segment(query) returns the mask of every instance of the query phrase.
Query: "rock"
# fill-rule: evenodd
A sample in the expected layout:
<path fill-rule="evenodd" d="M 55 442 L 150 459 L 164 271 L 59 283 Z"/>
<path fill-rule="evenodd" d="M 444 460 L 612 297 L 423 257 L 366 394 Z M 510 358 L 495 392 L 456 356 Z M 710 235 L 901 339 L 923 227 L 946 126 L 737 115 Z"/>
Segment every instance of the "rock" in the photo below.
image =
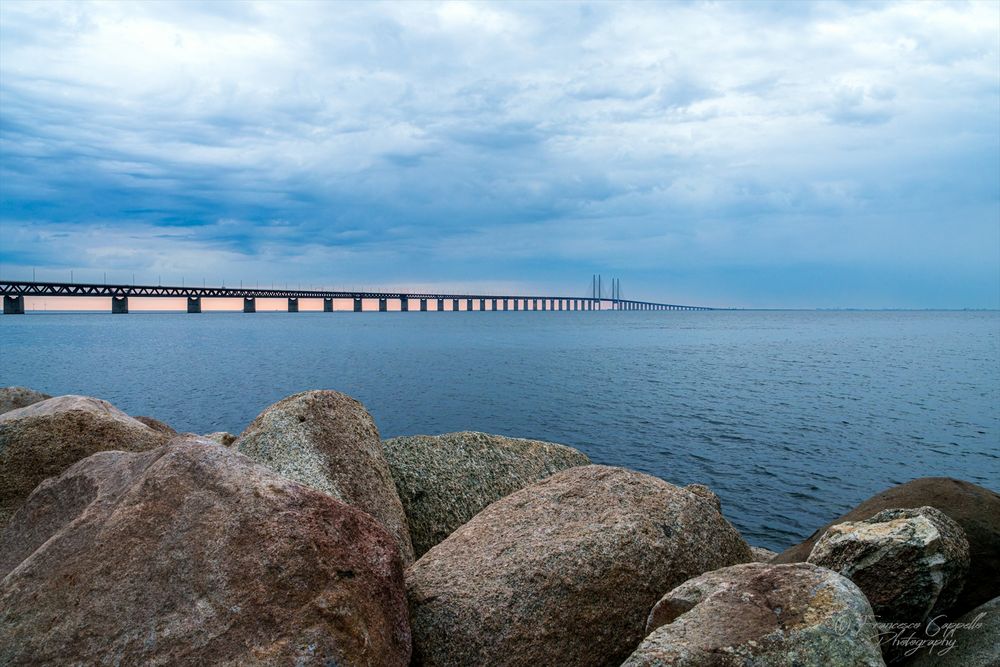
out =
<path fill-rule="evenodd" d="M 750 559 L 749 548 L 732 526 L 702 498 L 656 478 L 620 468 L 593 465 L 569 468 L 493 503 L 418 560 L 406 572 L 416 662 L 427 666 L 518 665 L 618 665 L 642 639 L 647 612 L 664 591 L 703 572 Z"/>
<path fill-rule="evenodd" d="M 14 516 L 0 537 L 0 664 L 137 664 L 408 665 L 410 648 L 402 565 L 395 541 L 373 518 L 328 496 L 273 473 L 232 450 L 197 437 L 179 436 L 163 447 L 143 453 L 101 452 L 79 462 L 59 477 L 43 482 Z"/>
<path fill-rule="evenodd" d="M 135 419 L 156 431 L 169 435 L 176 435 L 177 433 L 174 429 L 165 423 L 152 417 L 144 416 L 137 416 Z"/>
<path fill-rule="evenodd" d="M 308 391 L 288 397 L 268 407 L 246 428 L 234 445 L 239 452 L 289 478 L 328 494 L 373 516 L 396 538 L 405 564 L 413 561 L 413 550 L 404 511 L 382 450 L 379 433 L 372 418 L 361 403 L 341 393 L 333 391 Z"/>
<path fill-rule="evenodd" d="M 0 415 L 0 527 L 42 480 L 60 474 L 74 463 L 98 451 L 113 450 L 142 451 L 164 444 L 168 436 L 151 429 L 103 400 L 81 396 L 68 395 L 48 399 Z"/>
<path fill-rule="evenodd" d="M 787 563 L 806 561 L 815 543 L 830 526 L 847 521 L 857 521 L 869 518 L 886 509 L 930 506 L 942 511 L 962 527 L 969 543 L 970 553 L 969 585 L 965 586 L 951 613 L 959 615 L 995 597 L 1000 596 L 1000 495 L 988 489 L 968 482 L 942 477 L 930 477 L 917 479 L 893 487 L 863 502 L 853 510 L 813 533 L 807 540 L 779 555 L 775 562 Z"/>
<path fill-rule="evenodd" d="M 849 578 L 864 592 L 880 622 L 922 623 L 932 612 L 939 613 L 954 604 L 964 584 L 969 562 L 968 543 L 961 527 L 942 512 L 929 506 L 915 509 L 895 509 L 885 510 L 868 519 L 832 525 L 814 546 L 808 562 L 833 570 Z"/>
<path fill-rule="evenodd" d="M 570 467 L 589 464 L 591 460 L 577 450 L 559 444 L 473 432 L 461 432 L 434 436 L 413 436 L 393 438 L 383 442 L 383 448 L 407 517 L 415 553 L 419 557 L 493 502 L 556 472 Z"/>
<path fill-rule="evenodd" d="M 216 443 L 227 447 L 231 446 L 237 441 L 237 436 L 234 435 L 227 432 L 214 432 L 203 436 L 201 436 Z"/>
<path fill-rule="evenodd" d="M 873 612 L 861 591 L 848 579 L 828 570 L 808 564 L 777 565 L 760 563 L 747 563 L 713 571 L 687 581 L 665 595 L 651 611 L 648 623 L 649 634 L 622 667 L 636 667 L 657 665 L 739 667 L 746 665 L 773 667 L 788 665 L 824 667 L 829 665 L 880 666 L 884 663 L 871 631 L 874 626 Z"/>
<path fill-rule="evenodd" d="M 927 645 L 918 649 L 913 660 L 907 667 L 997 667 L 1000 663 L 1000 596 L 955 619 L 946 618 L 937 620 L 936 630 L 928 636 L 929 640 L 948 640 L 954 643 Z"/>
<path fill-rule="evenodd" d="M 750 548 L 753 562 L 769 563 L 778 555 L 778 553 L 762 547 L 751 546 Z"/>
<path fill-rule="evenodd" d="M 682 488 L 708 501 L 720 514 L 722 511 L 721 501 L 715 492 L 711 490 L 708 486 L 697 483 L 693 483 Z"/>
<path fill-rule="evenodd" d="M 28 388 L 16 386 L 0 388 L 0 413 L 5 413 L 12 410 L 22 408 L 47 399 L 51 398 L 51 396 Z"/>

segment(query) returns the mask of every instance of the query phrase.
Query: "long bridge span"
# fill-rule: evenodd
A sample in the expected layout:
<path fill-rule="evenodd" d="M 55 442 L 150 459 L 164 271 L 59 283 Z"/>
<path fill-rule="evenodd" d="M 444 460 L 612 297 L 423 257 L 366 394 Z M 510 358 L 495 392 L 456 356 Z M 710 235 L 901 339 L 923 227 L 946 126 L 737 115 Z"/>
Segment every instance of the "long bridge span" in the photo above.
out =
<path fill-rule="evenodd" d="M 286 298 L 288 312 L 298 312 L 300 299 L 322 299 L 325 312 L 333 312 L 334 299 L 352 299 L 354 312 L 363 312 L 365 299 L 378 301 L 377 311 L 388 311 L 390 302 L 397 302 L 401 311 L 428 311 L 428 303 L 434 303 L 437 311 L 451 310 L 510 311 L 577 311 L 608 310 L 631 311 L 704 311 L 717 309 L 708 307 L 623 299 L 616 295 L 609 298 L 596 293 L 586 297 L 571 296 L 496 294 L 388 292 L 366 291 L 339 291 L 234 287 L 211 287 L 21 281 L 0 281 L 4 314 L 24 314 L 26 297 L 110 297 L 111 313 L 128 314 L 129 297 L 187 298 L 187 313 L 201 313 L 203 299 L 222 298 L 242 298 L 244 313 L 256 313 L 256 298 Z"/>

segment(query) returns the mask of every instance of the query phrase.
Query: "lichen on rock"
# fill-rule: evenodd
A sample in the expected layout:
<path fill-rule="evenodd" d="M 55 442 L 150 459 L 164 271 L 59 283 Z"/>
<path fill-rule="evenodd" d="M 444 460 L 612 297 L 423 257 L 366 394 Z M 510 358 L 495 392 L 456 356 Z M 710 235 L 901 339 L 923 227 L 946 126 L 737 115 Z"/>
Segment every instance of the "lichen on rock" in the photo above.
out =
<path fill-rule="evenodd" d="M 381 443 L 406 514 L 416 557 L 421 556 L 490 504 L 543 478 L 570 467 L 590 464 L 587 456 L 571 447 L 547 442 L 474 432 L 460 432 L 434 436 L 405 436 L 386 440 Z"/>

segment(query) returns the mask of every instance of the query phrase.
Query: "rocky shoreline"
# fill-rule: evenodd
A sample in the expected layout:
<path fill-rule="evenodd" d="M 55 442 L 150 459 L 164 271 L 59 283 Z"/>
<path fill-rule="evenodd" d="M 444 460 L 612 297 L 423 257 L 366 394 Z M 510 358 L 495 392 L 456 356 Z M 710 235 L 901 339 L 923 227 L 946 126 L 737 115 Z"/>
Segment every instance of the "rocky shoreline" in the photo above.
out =
<path fill-rule="evenodd" d="M 564 445 L 471 432 L 381 440 L 373 418 L 358 401 L 336 391 L 311 391 L 293 395 L 267 408 L 240 435 L 179 433 L 153 417 L 133 417 L 95 397 L 47 395 L 17 387 L 0 390 L 0 664 L 524 665 L 999 665 L 1000 651 L 1000 494 L 965 481 L 923 477 L 880 493 L 779 555 L 749 545 L 723 516 L 716 494 L 700 483 L 679 487 L 638 471 L 592 464 L 584 454 Z"/>

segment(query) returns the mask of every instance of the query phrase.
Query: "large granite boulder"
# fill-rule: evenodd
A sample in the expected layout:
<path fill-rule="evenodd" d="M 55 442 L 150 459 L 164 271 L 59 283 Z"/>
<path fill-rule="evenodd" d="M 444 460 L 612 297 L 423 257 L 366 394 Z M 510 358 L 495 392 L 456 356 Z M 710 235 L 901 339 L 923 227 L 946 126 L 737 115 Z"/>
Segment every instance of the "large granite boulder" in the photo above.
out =
<path fill-rule="evenodd" d="M 27 388 L 16 386 L 0 388 L 0 414 L 31 405 L 38 402 L 51 398 L 50 395 Z"/>
<path fill-rule="evenodd" d="M 181 436 L 160 448 L 144 453 L 101 452 L 79 462 L 59 477 L 42 482 L 0 535 L 0 665 L 60 664 L 349 665 L 408 665 L 410 648 L 402 565 L 395 541 L 373 518 L 333 498 L 275 474 L 233 451 L 197 437 Z"/>
<path fill-rule="evenodd" d="M 418 558 L 472 518 L 488 505 L 547 476 L 570 467 L 590 464 L 587 456 L 572 448 L 552 443 L 473 432 L 459 432 L 435 436 L 410 436 L 393 438 L 383 442 L 383 448 L 407 517 L 415 554 Z"/>
<path fill-rule="evenodd" d="M 759 563 L 747 563 L 713 571 L 687 581 L 665 595 L 650 612 L 647 628 L 650 633 L 622 667 L 673 665 L 680 667 L 742 667 L 746 665 L 773 667 L 792 665 L 803 667 L 826 667 L 831 665 L 876 666 L 884 665 L 873 631 L 875 619 L 871 608 L 861 591 L 848 579 L 831 571 L 807 564 L 778 565 Z"/>
<path fill-rule="evenodd" d="M 926 634 L 927 643 L 917 648 L 908 667 L 997 667 L 1000 663 L 1000 596 L 957 618 L 945 618 L 937 619 L 931 631 Z"/>
<path fill-rule="evenodd" d="M 74 463 L 96 452 L 109 450 L 142 451 L 162 445 L 169 439 L 167 435 L 153 430 L 103 400 L 81 396 L 68 395 L 48 399 L 0 415 L 0 525 L 4 524 L 41 481 L 60 474 Z"/>
<path fill-rule="evenodd" d="M 968 543 L 961 527 L 942 512 L 931 507 L 885 510 L 868 519 L 832 525 L 816 543 L 807 562 L 833 570 L 849 578 L 863 591 L 881 622 L 921 623 L 933 614 L 951 608 L 964 586 L 969 564 Z"/>
<path fill-rule="evenodd" d="M 246 428 L 233 446 L 241 453 L 283 475 L 358 508 L 374 517 L 396 538 L 405 564 L 413 561 L 413 551 L 405 514 L 383 453 L 379 433 L 373 419 L 360 402 L 337 391 L 320 390 L 295 394 L 268 407 Z"/>
<path fill-rule="evenodd" d="M 646 614 L 663 592 L 700 573 L 750 559 L 749 548 L 734 528 L 703 498 L 653 477 L 620 468 L 591 465 L 564 470 L 493 503 L 418 560 L 406 572 L 416 662 L 426 665 L 470 666 L 475 665 L 618 665 L 643 638 Z"/>
<path fill-rule="evenodd" d="M 893 487 L 868 499 L 849 512 L 816 531 L 806 540 L 780 554 L 774 562 L 785 563 L 807 561 L 816 541 L 834 524 L 868 519 L 882 510 L 931 506 L 946 514 L 963 528 L 969 543 L 970 563 L 968 579 L 972 584 L 965 586 L 951 613 L 961 614 L 1000 594 L 1000 495 L 986 488 L 964 481 L 941 477 L 929 477 L 916 479 Z"/>

